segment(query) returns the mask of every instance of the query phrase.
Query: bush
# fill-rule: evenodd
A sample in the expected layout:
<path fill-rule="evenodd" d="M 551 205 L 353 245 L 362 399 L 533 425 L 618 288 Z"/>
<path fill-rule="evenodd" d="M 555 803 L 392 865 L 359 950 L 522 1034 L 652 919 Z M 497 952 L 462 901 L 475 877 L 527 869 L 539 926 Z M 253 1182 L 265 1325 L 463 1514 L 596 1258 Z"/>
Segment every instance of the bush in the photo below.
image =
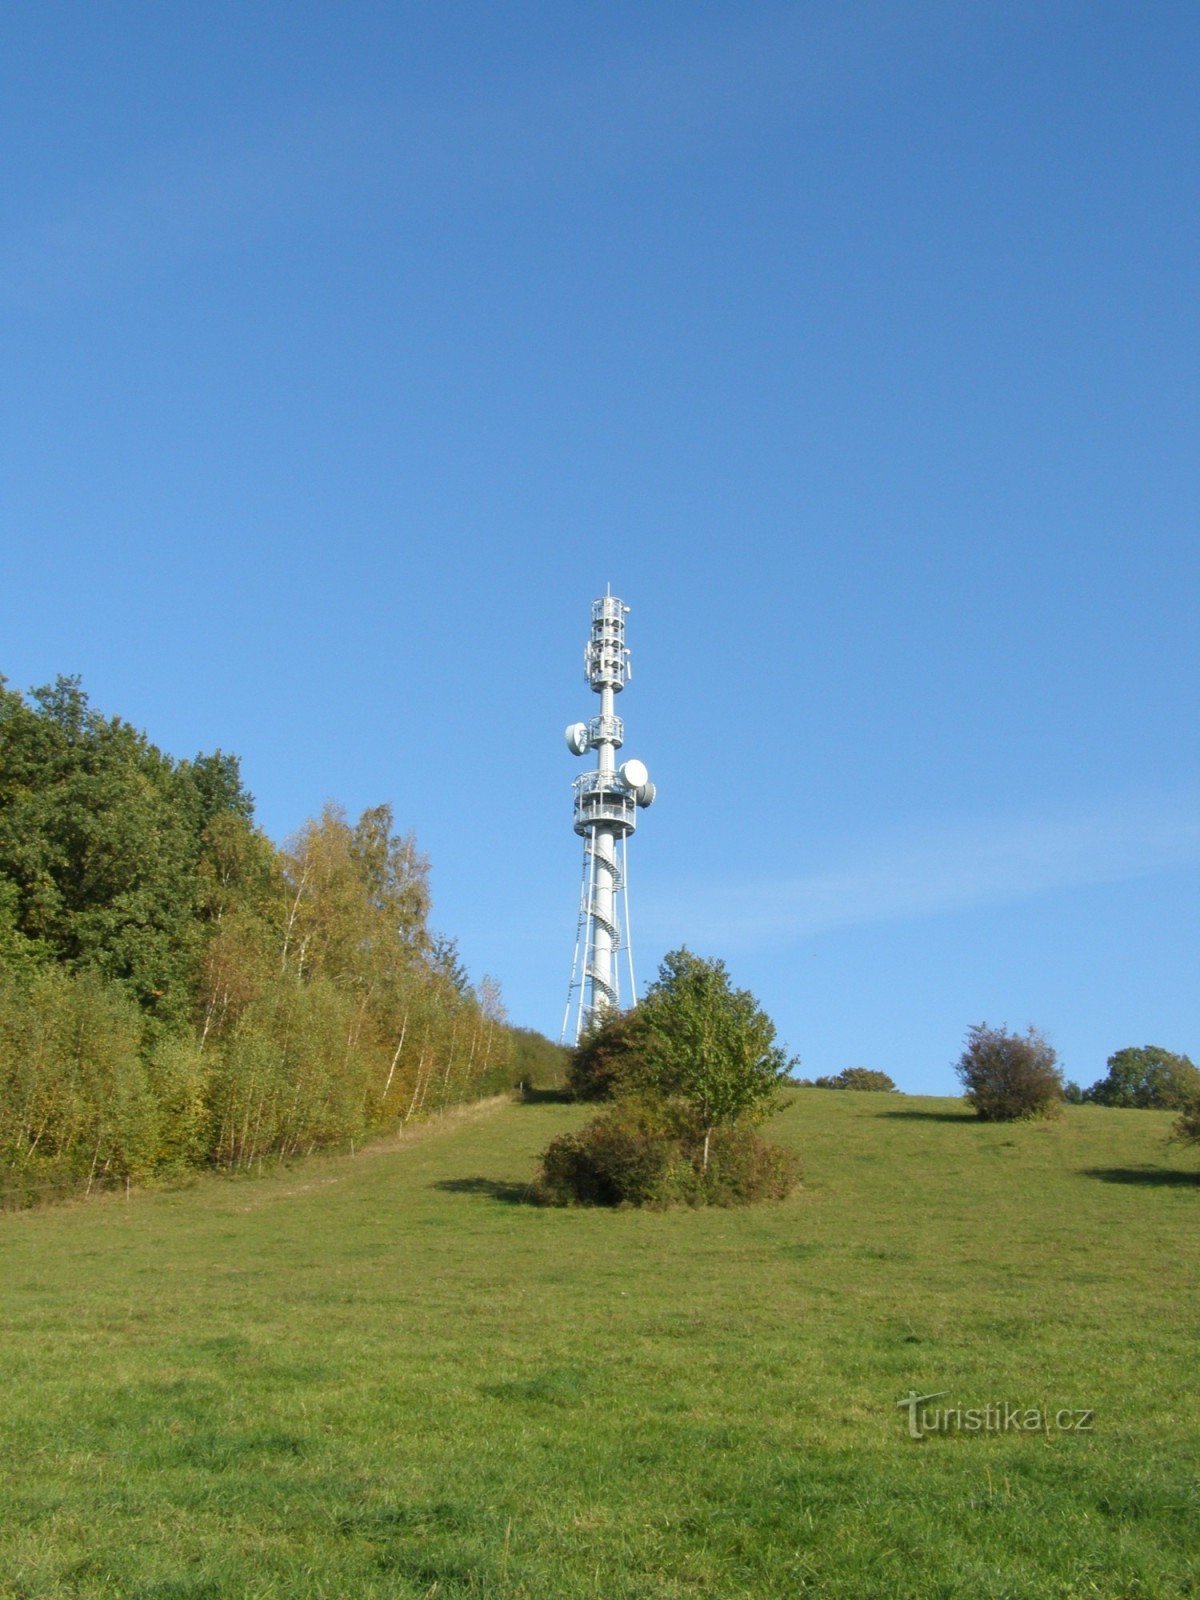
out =
<path fill-rule="evenodd" d="M 720 1128 L 711 1136 L 708 1172 L 696 1170 L 701 1190 L 700 1198 L 707 1204 L 730 1205 L 785 1199 L 799 1187 L 802 1177 L 801 1159 L 792 1151 L 762 1139 L 752 1128 L 735 1125 Z"/>
<path fill-rule="evenodd" d="M 543 1155 L 542 1167 L 534 1185 L 534 1196 L 544 1204 L 639 1205 L 664 1201 L 670 1186 L 671 1168 L 679 1161 L 679 1143 L 657 1119 L 638 1109 L 627 1109 L 594 1119 L 577 1132 L 556 1136 Z"/>
<path fill-rule="evenodd" d="M 147 1079 L 155 1109 L 155 1164 L 157 1170 L 177 1174 L 204 1161 L 208 1145 L 210 1115 L 207 1097 L 209 1064 L 195 1038 L 167 1036 L 157 1041 L 148 1056 L 146 1065 Z"/>
<path fill-rule="evenodd" d="M 794 1157 L 757 1139 L 750 1129 L 784 1105 L 777 1092 L 796 1064 L 775 1041 L 775 1027 L 748 990 L 734 990 L 724 964 L 681 949 L 667 955 L 641 1006 L 636 1011 L 603 1013 L 573 1051 L 567 1079 L 576 1099 L 616 1101 L 612 1112 L 550 1143 L 534 1186 L 538 1199 L 551 1204 L 731 1204 L 784 1196 L 799 1183 L 799 1167 Z"/>
<path fill-rule="evenodd" d="M 851 1067 L 834 1076 L 818 1077 L 810 1086 L 842 1090 L 867 1091 L 883 1091 L 896 1092 L 897 1086 L 889 1075 L 881 1071 L 858 1067 Z"/>
<path fill-rule="evenodd" d="M 1064 1094 L 1064 1085 L 1054 1049 L 1032 1025 L 1022 1036 L 981 1023 L 968 1030 L 966 1048 L 954 1068 L 964 1085 L 965 1096 L 982 1121 L 1015 1121 L 1058 1114 Z"/>
<path fill-rule="evenodd" d="M 1200 1099 L 1196 1099 L 1184 1107 L 1174 1126 L 1173 1137 L 1178 1141 L 1186 1143 L 1200 1143 Z"/>
<path fill-rule="evenodd" d="M 617 1098 L 632 1078 L 636 1077 L 641 1064 L 644 1023 L 639 1023 L 639 1013 L 631 1010 L 606 1012 L 588 1027 L 570 1057 L 567 1069 L 567 1085 L 575 1099 L 586 1101 L 599 1101 Z"/>
<path fill-rule="evenodd" d="M 576 1132 L 557 1137 L 547 1149 L 532 1192 L 540 1204 L 666 1207 L 673 1204 L 734 1205 L 787 1197 L 799 1185 L 802 1170 L 795 1154 L 762 1140 L 749 1126 L 728 1125 L 708 1132 L 682 1104 L 665 1107 L 628 1103 L 595 1119 Z"/>
<path fill-rule="evenodd" d="M 1083 1097 L 1089 1101 L 1106 1106 L 1161 1109 L 1181 1109 L 1200 1096 L 1200 1072 L 1187 1056 L 1175 1054 L 1157 1046 L 1127 1047 L 1108 1057 L 1106 1078 L 1099 1080 Z"/>
<path fill-rule="evenodd" d="M 124 988 L 87 969 L 75 975 L 49 966 L 20 983 L 0 973 L 0 1206 L 21 1205 L 79 1188 L 104 1187 L 149 1176 L 157 1164 L 157 1113 L 140 1050 L 144 1028 L 142 1013 Z"/>

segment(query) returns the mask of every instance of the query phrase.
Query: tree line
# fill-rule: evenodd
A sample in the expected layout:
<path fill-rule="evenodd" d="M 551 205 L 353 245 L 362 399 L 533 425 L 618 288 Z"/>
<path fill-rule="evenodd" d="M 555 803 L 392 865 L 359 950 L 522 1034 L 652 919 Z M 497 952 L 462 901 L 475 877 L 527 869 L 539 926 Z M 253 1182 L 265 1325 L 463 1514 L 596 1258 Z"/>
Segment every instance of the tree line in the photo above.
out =
<path fill-rule="evenodd" d="M 22 696 L 0 679 L 0 1204 L 136 1180 L 204 1165 L 235 1168 L 353 1141 L 467 1100 L 561 1073 L 562 1053 L 539 1035 L 508 1026 L 496 981 L 471 982 L 454 943 L 430 928 L 429 862 L 383 804 L 353 820 L 331 804 L 280 848 L 257 827 L 236 758 L 220 752 L 176 761 L 121 719 L 101 716 L 73 678 Z"/>

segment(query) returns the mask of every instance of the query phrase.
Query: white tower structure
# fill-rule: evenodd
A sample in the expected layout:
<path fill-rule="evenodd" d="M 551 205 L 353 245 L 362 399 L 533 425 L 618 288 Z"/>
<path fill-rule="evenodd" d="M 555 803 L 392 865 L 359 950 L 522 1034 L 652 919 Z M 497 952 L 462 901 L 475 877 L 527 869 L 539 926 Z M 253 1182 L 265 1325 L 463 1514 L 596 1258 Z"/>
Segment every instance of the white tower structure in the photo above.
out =
<path fill-rule="evenodd" d="M 583 839 L 583 869 L 576 943 L 561 1038 L 576 1043 L 587 1024 L 605 1009 L 620 1007 L 620 952 L 624 947 L 629 980 L 629 1004 L 637 1001 L 629 927 L 627 841 L 635 829 L 637 809 L 651 805 L 656 792 L 643 763 L 635 759 L 617 764 L 617 753 L 624 741 L 623 721 L 614 712 L 615 698 L 631 675 L 629 652 L 624 643 L 625 618 L 630 608 L 610 592 L 591 604 L 591 632 L 584 651 L 585 678 L 600 698 L 600 715 L 566 727 L 567 747 L 578 757 L 595 750 L 597 766 L 574 780 L 574 829 Z"/>

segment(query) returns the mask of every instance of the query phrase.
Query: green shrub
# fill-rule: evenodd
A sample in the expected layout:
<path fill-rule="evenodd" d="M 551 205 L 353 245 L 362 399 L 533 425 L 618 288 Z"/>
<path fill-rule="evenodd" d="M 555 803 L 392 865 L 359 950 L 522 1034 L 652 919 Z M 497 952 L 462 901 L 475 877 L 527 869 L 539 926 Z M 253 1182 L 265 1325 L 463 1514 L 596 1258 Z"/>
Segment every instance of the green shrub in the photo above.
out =
<path fill-rule="evenodd" d="M 545 1153 L 534 1191 L 543 1202 L 561 1204 L 734 1204 L 786 1195 L 799 1183 L 796 1158 L 757 1139 L 751 1129 L 784 1105 L 777 1092 L 797 1063 L 775 1041 L 775 1026 L 749 991 L 734 988 L 724 964 L 681 949 L 667 955 L 642 1004 L 635 1011 L 602 1013 L 572 1053 L 567 1082 L 577 1100 L 615 1100 L 614 1110 L 575 1133 L 554 1140 Z"/>
<path fill-rule="evenodd" d="M 125 990 L 89 969 L 73 975 L 51 966 L 22 983 L 0 976 L 0 1165 L 6 1169 L 3 1186 L 6 1204 L 143 1177 L 155 1168 L 157 1127 L 154 1104 L 139 1051 L 143 1028 L 141 1012 Z"/>
<path fill-rule="evenodd" d="M 698 957 L 685 948 L 667 954 L 636 1015 L 645 1032 L 641 1051 L 635 1054 L 637 1091 L 660 1100 L 678 1099 L 686 1103 L 709 1137 L 720 1126 L 764 1121 L 783 1106 L 777 1092 L 798 1063 L 776 1041 L 775 1025 L 748 989 L 734 989 L 723 961 Z"/>
<path fill-rule="evenodd" d="M 851 1067 L 834 1076 L 819 1077 L 812 1082 L 812 1087 L 860 1091 L 896 1091 L 897 1087 L 889 1075 L 881 1071 L 859 1067 Z"/>
<path fill-rule="evenodd" d="M 1010 1121 L 1058 1115 L 1065 1090 L 1054 1049 L 1032 1025 L 1023 1036 L 981 1023 L 969 1029 L 965 1050 L 954 1068 L 964 1085 L 965 1097 L 983 1121 Z"/>
<path fill-rule="evenodd" d="M 576 1132 L 556 1137 L 545 1151 L 540 1172 L 533 1188 L 537 1198 L 545 1204 L 636 1205 L 663 1203 L 671 1186 L 672 1168 L 678 1164 L 681 1146 L 662 1126 L 659 1120 L 638 1109 L 629 1107 L 595 1119 Z"/>
<path fill-rule="evenodd" d="M 711 1136 L 707 1171 L 694 1167 L 703 1203 L 721 1205 L 749 1204 L 759 1201 L 784 1199 L 799 1187 L 802 1176 L 801 1159 L 792 1151 L 763 1139 L 751 1128 L 741 1124 L 718 1128 Z"/>
<path fill-rule="evenodd" d="M 540 1204 L 617 1206 L 734 1205 L 787 1197 L 799 1185 L 800 1163 L 793 1153 L 762 1140 L 749 1125 L 726 1125 L 710 1132 L 697 1122 L 691 1109 L 680 1103 L 661 1106 L 626 1103 L 573 1133 L 559 1136 L 547 1147 L 533 1191 Z"/>

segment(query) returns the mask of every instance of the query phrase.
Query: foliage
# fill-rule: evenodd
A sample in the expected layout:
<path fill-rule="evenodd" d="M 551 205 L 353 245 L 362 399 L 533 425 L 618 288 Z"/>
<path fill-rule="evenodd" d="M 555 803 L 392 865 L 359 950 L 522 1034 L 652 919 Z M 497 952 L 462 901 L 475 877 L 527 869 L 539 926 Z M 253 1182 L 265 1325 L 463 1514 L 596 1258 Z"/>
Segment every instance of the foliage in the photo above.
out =
<path fill-rule="evenodd" d="M 429 931 L 428 862 L 385 805 L 369 808 L 355 822 L 331 804 L 280 850 L 257 829 L 235 758 L 221 754 L 176 762 L 127 725 L 96 713 L 74 678 L 22 698 L 0 681 L 0 1199 L 11 1203 L 180 1172 L 202 1163 L 238 1168 L 360 1138 L 515 1084 L 516 1047 L 494 979 L 473 987 L 453 941 Z M 523 1063 L 549 1072 L 548 1051 L 561 1076 L 562 1053 L 538 1035 L 523 1036 Z"/>
<path fill-rule="evenodd" d="M 708 1204 L 733 1205 L 785 1199 L 799 1187 L 802 1179 L 802 1167 L 799 1155 L 790 1148 L 762 1139 L 752 1127 L 734 1124 L 717 1128 L 711 1136 L 707 1169 L 691 1161 L 696 1184 L 696 1198 Z"/>
<path fill-rule="evenodd" d="M 616 1101 L 613 1113 L 558 1141 L 544 1156 L 537 1190 L 546 1201 L 612 1204 L 723 1203 L 787 1192 L 798 1180 L 788 1164 L 759 1148 L 756 1140 L 729 1135 L 722 1172 L 710 1168 L 718 1132 L 757 1124 L 781 1106 L 778 1092 L 795 1064 L 775 1041 L 775 1027 L 748 990 L 734 990 L 723 962 L 703 959 L 684 948 L 667 955 L 642 1004 L 634 1011 L 607 1013 L 594 1022 L 571 1055 L 567 1081 L 576 1099 Z"/>
<path fill-rule="evenodd" d="M 509 1071 L 514 1087 L 524 1087 L 530 1089 L 561 1089 L 566 1082 L 571 1055 L 567 1048 L 554 1042 L 535 1030 L 514 1026 L 509 1029 L 511 1052 Z"/>
<path fill-rule="evenodd" d="M 22 984 L 9 975 L 0 975 L 0 1163 L 5 1171 L 0 1188 L 10 1202 L 35 1198 L 43 1190 L 58 1191 L 144 1176 L 155 1164 L 159 1116 L 139 1051 L 143 1020 L 134 1001 L 121 989 L 89 970 L 77 975 L 51 966 Z"/>
<path fill-rule="evenodd" d="M 249 834 L 251 803 L 240 782 L 237 760 L 219 752 L 187 762 L 171 761 L 126 723 L 104 718 L 91 708 L 76 678 L 59 678 L 54 685 L 33 692 L 29 703 L 0 683 L 0 881 L 5 887 L 0 907 L 0 952 L 21 967 L 59 963 L 73 970 L 92 968 L 126 988 L 151 1020 L 170 1027 L 186 1022 L 205 931 L 201 883 L 211 864 L 212 840 L 223 828 Z"/>
<path fill-rule="evenodd" d="M 877 1070 L 858 1067 L 850 1067 L 835 1075 L 819 1077 L 812 1082 L 811 1087 L 860 1091 L 896 1091 L 897 1086 L 888 1074 Z"/>
<path fill-rule="evenodd" d="M 576 1132 L 560 1135 L 548 1145 L 534 1189 L 535 1196 L 545 1204 L 640 1205 L 665 1201 L 673 1187 L 674 1171 L 680 1160 L 680 1144 L 664 1126 L 661 1117 L 643 1105 L 629 1104 L 614 1112 L 595 1119 Z"/>
<path fill-rule="evenodd" d="M 631 1010 L 602 1012 L 590 1024 L 571 1053 L 567 1070 L 567 1084 L 575 1099 L 586 1101 L 617 1099 L 627 1084 L 635 1086 L 644 1075 L 643 1054 L 647 1013 L 643 1007 Z"/>
<path fill-rule="evenodd" d="M 1032 1025 L 1024 1034 L 1016 1034 L 981 1023 L 969 1029 L 965 1048 L 954 1068 L 964 1086 L 965 1097 L 983 1121 L 1012 1121 L 1054 1115 L 1061 1106 L 1064 1086 L 1054 1049 Z"/>
<path fill-rule="evenodd" d="M 578 1130 L 555 1138 L 545 1152 L 532 1193 L 543 1205 L 666 1206 L 675 1203 L 733 1205 L 787 1197 L 800 1183 L 800 1164 L 794 1153 L 762 1140 L 749 1125 L 726 1124 L 712 1130 L 698 1123 L 681 1102 L 624 1101 Z"/>
<path fill-rule="evenodd" d="M 1200 1143 L 1200 1097 L 1185 1103 L 1174 1125 L 1173 1136 L 1177 1141 L 1188 1143 Z"/>
<path fill-rule="evenodd" d="M 684 948 L 668 954 L 647 994 L 639 1021 L 640 1055 L 630 1063 L 630 1087 L 636 1092 L 684 1102 L 708 1137 L 716 1127 L 743 1120 L 757 1123 L 780 1106 L 778 1091 L 796 1064 L 776 1042 L 775 1026 L 748 990 L 732 988 L 724 962 L 700 958 Z"/>
<path fill-rule="evenodd" d="M 1187 1056 L 1175 1054 L 1157 1046 L 1122 1048 L 1107 1059 L 1107 1075 L 1082 1094 L 1085 1100 L 1101 1105 L 1145 1109 L 1180 1109 L 1200 1096 L 1200 1071 Z"/>

